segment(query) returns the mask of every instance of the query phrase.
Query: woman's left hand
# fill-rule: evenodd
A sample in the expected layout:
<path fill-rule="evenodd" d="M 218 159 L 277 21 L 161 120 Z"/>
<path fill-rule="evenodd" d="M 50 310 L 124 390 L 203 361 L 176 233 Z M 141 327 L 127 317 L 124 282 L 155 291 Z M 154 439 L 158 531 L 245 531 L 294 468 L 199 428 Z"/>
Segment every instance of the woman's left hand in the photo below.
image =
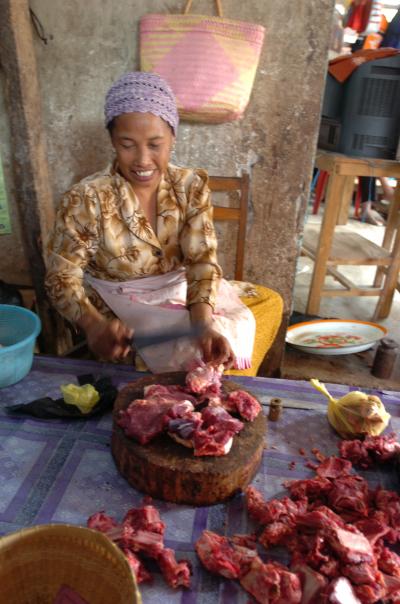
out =
<path fill-rule="evenodd" d="M 210 326 L 211 327 L 207 327 L 199 342 L 203 357 L 204 362 L 214 365 L 223 364 L 226 369 L 231 368 L 234 364 L 235 356 L 227 339 L 221 334 Z"/>

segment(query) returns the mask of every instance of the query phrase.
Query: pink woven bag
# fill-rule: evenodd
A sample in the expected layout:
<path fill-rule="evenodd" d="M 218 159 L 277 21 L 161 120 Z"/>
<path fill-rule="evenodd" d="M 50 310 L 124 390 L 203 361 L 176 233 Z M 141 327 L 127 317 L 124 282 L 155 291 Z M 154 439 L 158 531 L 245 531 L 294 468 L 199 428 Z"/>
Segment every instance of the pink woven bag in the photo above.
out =
<path fill-rule="evenodd" d="M 193 0 L 188 0 L 183 14 L 150 14 L 143 17 L 140 23 L 140 56 L 141 70 L 155 72 L 164 78 L 170 85 L 176 96 L 180 117 L 185 120 L 209 123 L 218 123 L 235 120 L 242 117 L 249 101 L 263 43 L 265 30 L 263 26 L 246 22 L 225 19 L 222 14 L 221 0 L 216 0 L 218 17 L 188 14 Z"/>

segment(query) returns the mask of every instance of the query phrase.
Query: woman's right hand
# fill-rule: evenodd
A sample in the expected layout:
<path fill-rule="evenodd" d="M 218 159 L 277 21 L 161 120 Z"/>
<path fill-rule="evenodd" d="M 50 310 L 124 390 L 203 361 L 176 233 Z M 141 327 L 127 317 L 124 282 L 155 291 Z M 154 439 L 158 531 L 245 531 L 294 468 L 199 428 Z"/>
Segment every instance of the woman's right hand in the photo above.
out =
<path fill-rule="evenodd" d="M 104 360 L 116 360 L 125 358 L 130 352 L 132 348 L 131 341 L 134 333 L 133 329 L 129 328 L 118 319 L 108 320 L 98 313 L 95 315 L 87 316 L 82 318 L 79 325 L 84 329 L 87 339 L 88 345 L 91 351 Z"/>

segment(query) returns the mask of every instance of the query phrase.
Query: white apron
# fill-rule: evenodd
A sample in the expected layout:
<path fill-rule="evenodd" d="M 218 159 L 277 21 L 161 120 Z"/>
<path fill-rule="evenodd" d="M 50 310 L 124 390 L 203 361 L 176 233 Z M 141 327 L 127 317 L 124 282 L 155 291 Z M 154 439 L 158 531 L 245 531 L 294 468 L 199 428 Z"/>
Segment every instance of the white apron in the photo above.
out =
<path fill-rule="evenodd" d="M 85 279 L 98 293 L 107 305 L 121 321 L 141 334 L 154 333 L 159 330 L 166 331 L 176 327 L 180 329 L 191 326 L 190 315 L 186 305 L 187 282 L 185 269 L 182 268 L 162 275 L 152 276 L 121 282 L 115 282 L 98 279 L 85 273 Z M 213 327 L 229 341 L 236 358 L 235 369 L 245 369 L 250 367 L 255 335 L 255 319 L 250 310 L 243 304 L 231 285 L 222 278 L 213 315 Z M 183 338 L 144 348 L 138 352 L 150 370 L 155 373 L 186 370 L 195 358 L 202 358 L 198 344 L 188 339 Z"/>

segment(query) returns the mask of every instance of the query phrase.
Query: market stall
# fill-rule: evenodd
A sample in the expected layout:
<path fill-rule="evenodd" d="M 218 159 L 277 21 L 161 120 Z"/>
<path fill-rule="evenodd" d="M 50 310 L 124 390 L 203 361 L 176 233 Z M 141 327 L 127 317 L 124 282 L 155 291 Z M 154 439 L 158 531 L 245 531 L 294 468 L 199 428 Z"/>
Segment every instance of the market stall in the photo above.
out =
<path fill-rule="evenodd" d="M 110 412 L 84 420 L 39 419 L 28 416 L 12 416 L 6 412 L 7 406 L 17 403 L 27 403 L 42 396 L 59 397 L 61 384 L 76 382 L 78 375 L 109 376 L 118 388 L 143 375 L 135 373 L 128 367 L 79 360 L 36 357 L 32 371 L 25 379 L 1 391 L 0 429 L 2 437 L 0 453 L 0 529 L 3 534 L 33 525 L 52 523 L 68 523 L 85 526 L 89 516 L 101 510 L 120 521 L 130 508 L 140 506 L 144 495 L 132 488 L 118 472 L 110 451 L 112 421 Z M 307 459 L 316 461 L 311 450 L 316 448 L 324 455 L 337 454 L 338 438 L 327 421 L 325 399 L 306 382 L 261 378 L 235 377 L 234 381 L 254 394 L 262 404 L 263 412 L 268 416 L 271 398 L 281 398 L 283 410 L 277 422 L 268 421 L 266 440 L 261 464 L 251 484 L 267 498 L 286 495 L 282 482 L 313 476 L 314 472 L 305 465 Z M 154 582 L 140 584 L 143 603 L 173 602 L 185 604 L 198 603 L 233 603 L 246 602 L 248 597 L 237 582 L 211 574 L 202 567 L 193 546 L 205 529 L 227 536 L 239 533 L 250 533 L 255 526 L 246 513 L 243 493 L 226 502 L 206 507 L 179 505 L 158 500 L 152 500 L 166 526 L 165 545 L 175 550 L 177 559 L 188 559 L 192 566 L 191 588 L 173 590 L 165 584 L 156 568 L 150 566 Z M 363 473 L 372 487 L 379 484 L 388 489 L 398 488 L 397 476 L 391 467 L 382 466 Z M 390 428 L 396 430 L 400 425 L 400 392 L 377 392 L 392 418 Z M 284 550 L 273 548 L 268 553 L 268 557 L 283 562 L 287 561 Z M 340 397 L 349 391 L 349 387 L 334 385 L 330 390 L 334 396 Z"/>

